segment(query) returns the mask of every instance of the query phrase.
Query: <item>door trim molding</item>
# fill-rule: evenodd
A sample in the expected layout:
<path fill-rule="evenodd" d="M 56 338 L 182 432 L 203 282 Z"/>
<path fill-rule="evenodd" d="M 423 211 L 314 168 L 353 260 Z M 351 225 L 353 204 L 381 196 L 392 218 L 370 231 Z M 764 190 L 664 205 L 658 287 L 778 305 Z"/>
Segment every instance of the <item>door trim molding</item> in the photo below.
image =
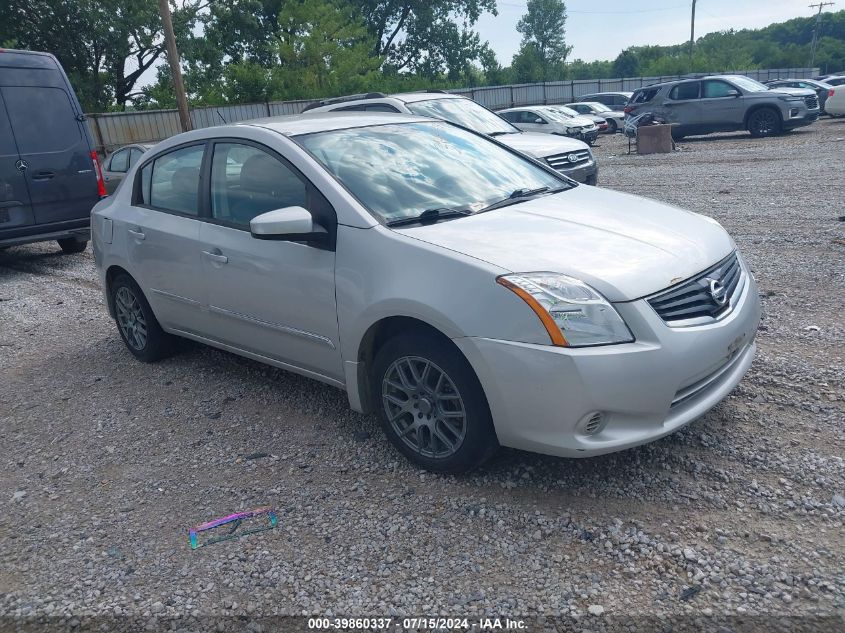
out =
<path fill-rule="evenodd" d="M 199 306 L 200 302 L 196 300 L 185 297 L 167 292 L 159 289 L 152 288 L 151 291 L 155 294 L 168 299 L 178 302 L 193 306 Z"/>
<path fill-rule="evenodd" d="M 334 350 L 336 347 L 334 343 L 330 338 L 317 334 L 277 323 L 265 321 L 261 319 L 215 306 L 209 305 L 210 312 L 258 325 L 277 331 L 307 339 L 321 344 Z"/>

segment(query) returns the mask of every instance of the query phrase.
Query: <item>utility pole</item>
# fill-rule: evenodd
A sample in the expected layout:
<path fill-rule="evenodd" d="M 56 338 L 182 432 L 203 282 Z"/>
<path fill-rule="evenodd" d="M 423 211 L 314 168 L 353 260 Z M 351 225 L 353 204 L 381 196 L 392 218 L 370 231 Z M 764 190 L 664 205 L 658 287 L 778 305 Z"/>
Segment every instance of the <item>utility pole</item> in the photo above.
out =
<path fill-rule="evenodd" d="M 692 71 L 693 56 L 694 40 L 694 32 L 695 14 L 696 0 L 692 0 L 691 19 L 691 30 L 689 46 L 689 70 Z"/>
<path fill-rule="evenodd" d="M 159 0 L 159 6 L 163 27 L 168 60 L 171 70 L 181 126 L 183 131 L 188 131 L 192 129 L 191 123 L 183 81 L 170 10 L 168 0 Z"/>
<path fill-rule="evenodd" d="M 831 6 L 835 4 L 834 2 L 825 2 L 823 1 L 816 4 L 809 5 L 809 8 L 813 8 L 818 7 L 818 10 L 814 27 L 811 48 L 811 55 L 810 68 L 814 67 L 815 56 L 820 30 L 822 11 L 823 7 L 827 6 Z"/>

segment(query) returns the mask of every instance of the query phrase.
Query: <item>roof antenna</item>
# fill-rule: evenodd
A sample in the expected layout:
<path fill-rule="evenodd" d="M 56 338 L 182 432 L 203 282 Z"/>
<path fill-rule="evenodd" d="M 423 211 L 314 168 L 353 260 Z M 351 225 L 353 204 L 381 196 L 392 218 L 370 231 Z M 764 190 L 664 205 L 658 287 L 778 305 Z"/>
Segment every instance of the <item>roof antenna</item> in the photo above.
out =
<path fill-rule="evenodd" d="M 228 124 L 228 123 L 219 110 L 219 109 L 216 108 L 215 110 L 217 114 L 223 122 L 224 124 Z"/>

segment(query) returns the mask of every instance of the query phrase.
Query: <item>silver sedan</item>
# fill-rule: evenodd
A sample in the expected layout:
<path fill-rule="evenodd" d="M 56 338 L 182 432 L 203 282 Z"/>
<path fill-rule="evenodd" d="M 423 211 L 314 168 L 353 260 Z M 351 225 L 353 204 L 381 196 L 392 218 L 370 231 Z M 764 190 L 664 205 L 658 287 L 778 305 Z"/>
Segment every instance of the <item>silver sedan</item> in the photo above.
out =
<path fill-rule="evenodd" d="M 751 363 L 760 311 L 755 281 L 729 235 L 712 219 L 656 202 L 579 184 L 488 137 L 442 121 L 398 114 L 330 113 L 271 119 L 199 130 L 175 136 L 151 149 L 126 173 L 127 184 L 95 207 L 92 218 L 94 254 L 111 315 L 128 350 L 142 362 L 157 361 L 173 351 L 174 337 L 184 337 L 307 376 L 344 390 L 353 410 L 376 413 L 388 438 L 409 460 L 437 472 L 458 472 L 478 466 L 501 445 L 562 456 L 585 457 L 624 449 L 658 439 L 690 423 L 719 402 L 736 386 Z"/>

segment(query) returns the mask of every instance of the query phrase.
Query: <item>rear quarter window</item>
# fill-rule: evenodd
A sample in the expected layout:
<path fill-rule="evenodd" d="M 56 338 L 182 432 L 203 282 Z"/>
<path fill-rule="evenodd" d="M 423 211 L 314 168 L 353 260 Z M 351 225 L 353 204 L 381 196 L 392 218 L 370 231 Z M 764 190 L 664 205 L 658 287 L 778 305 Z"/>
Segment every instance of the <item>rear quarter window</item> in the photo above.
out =
<path fill-rule="evenodd" d="M 661 90 L 658 88 L 650 88 L 646 89 L 643 89 L 636 92 L 632 95 L 630 102 L 633 104 L 650 102 L 658 93 Z"/>

